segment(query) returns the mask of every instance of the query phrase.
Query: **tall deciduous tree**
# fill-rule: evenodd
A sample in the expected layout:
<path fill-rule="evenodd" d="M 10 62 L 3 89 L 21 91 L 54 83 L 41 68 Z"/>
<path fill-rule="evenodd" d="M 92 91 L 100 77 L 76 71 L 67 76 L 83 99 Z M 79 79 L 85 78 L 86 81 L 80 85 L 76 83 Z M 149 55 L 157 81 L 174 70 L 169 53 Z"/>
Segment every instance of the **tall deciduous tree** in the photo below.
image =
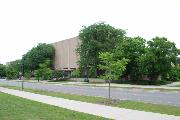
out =
<path fill-rule="evenodd" d="M 122 42 L 121 40 L 114 52 L 116 56 L 116 57 L 120 59 L 125 58 L 129 60 L 127 66 L 126 71 L 124 73 L 125 78 L 126 76 L 130 76 L 130 79 L 133 80 L 138 80 L 140 75 L 141 75 L 141 73 L 139 69 L 138 64 L 139 60 L 138 62 L 139 57 L 145 53 L 146 44 L 145 46 L 146 40 L 140 37 L 133 37 L 135 38 L 130 37 L 126 37 Z"/>
<path fill-rule="evenodd" d="M 102 23 L 96 23 L 87 27 L 85 25 L 81 31 L 80 29 L 79 38 L 81 42 L 77 50 L 80 56 L 80 60 L 79 62 L 80 68 L 90 69 L 96 71 L 93 73 L 97 74 L 98 68 L 99 62 L 100 64 L 99 53 L 102 52 L 107 52 L 114 51 L 112 50 L 116 47 L 119 40 L 123 40 L 125 36 L 126 31 L 119 29 L 117 29 L 113 27 L 108 24 Z"/>
<path fill-rule="evenodd" d="M 33 48 L 23 56 L 22 61 L 24 65 L 25 70 L 28 71 L 33 71 L 39 68 L 39 64 L 43 63 L 46 60 L 50 60 L 50 66 L 48 67 L 53 67 L 53 63 L 55 50 L 53 46 L 50 44 L 40 43 L 42 44 L 39 44 L 35 47 Z"/>
<path fill-rule="evenodd" d="M 145 73 L 143 74 L 147 74 L 151 80 L 153 82 L 158 79 L 158 77 L 164 76 L 165 77 L 171 69 L 172 68 L 172 64 L 176 64 L 176 60 L 179 52 L 175 45 L 175 43 L 168 41 L 167 38 L 162 37 L 156 37 L 149 41 L 147 42 L 148 46 L 146 49 L 146 53 L 141 56 L 139 60 L 139 63 L 141 67 L 141 70 Z"/>

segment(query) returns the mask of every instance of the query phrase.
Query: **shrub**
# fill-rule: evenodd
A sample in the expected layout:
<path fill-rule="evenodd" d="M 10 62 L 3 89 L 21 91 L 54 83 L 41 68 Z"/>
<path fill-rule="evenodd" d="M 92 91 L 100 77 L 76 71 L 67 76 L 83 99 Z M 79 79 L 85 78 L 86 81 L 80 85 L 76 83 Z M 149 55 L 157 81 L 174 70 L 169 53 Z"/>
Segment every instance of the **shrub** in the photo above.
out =
<path fill-rule="evenodd" d="M 54 79 L 58 80 L 63 77 L 63 71 L 59 70 L 55 70 L 53 71 L 52 72 L 52 78 L 56 78 Z"/>
<path fill-rule="evenodd" d="M 39 81 L 41 77 L 41 74 L 39 70 L 35 70 L 35 79 Z"/>
<path fill-rule="evenodd" d="M 7 79 L 14 79 L 18 77 L 18 71 L 15 71 L 17 70 L 12 67 L 7 67 L 6 70 L 6 75 Z"/>
<path fill-rule="evenodd" d="M 50 77 L 52 73 L 51 69 L 49 67 L 48 69 L 49 60 L 45 61 L 43 64 L 39 64 L 39 69 L 37 70 L 35 70 L 35 77 L 39 82 L 40 78 L 43 80 L 48 80 Z"/>
<path fill-rule="evenodd" d="M 179 81 L 180 79 L 180 66 L 178 65 L 174 67 L 170 70 L 170 71 L 168 75 L 170 75 L 168 77 L 168 81 L 174 81 L 172 82 Z"/>
<path fill-rule="evenodd" d="M 71 77 L 77 77 L 75 78 L 80 77 L 80 70 L 78 69 L 75 70 L 71 72 Z"/>
<path fill-rule="evenodd" d="M 26 72 L 24 75 L 25 79 L 28 80 L 31 78 L 31 72 Z"/>
<path fill-rule="evenodd" d="M 49 68 L 47 68 L 44 74 L 44 80 L 49 80 L 52 74 L 52 70 Z"/>
<path fill-rule="evenodd" d="M 98 69 L 94 67 L 91 67 L 88 72 L 89 72 L 89 77 L 97 77 L 97 74 L 96 76 L 97 72 L 96 70 Z M 99 69 L 99 71 L 100 71 L 100 70 Z"/>

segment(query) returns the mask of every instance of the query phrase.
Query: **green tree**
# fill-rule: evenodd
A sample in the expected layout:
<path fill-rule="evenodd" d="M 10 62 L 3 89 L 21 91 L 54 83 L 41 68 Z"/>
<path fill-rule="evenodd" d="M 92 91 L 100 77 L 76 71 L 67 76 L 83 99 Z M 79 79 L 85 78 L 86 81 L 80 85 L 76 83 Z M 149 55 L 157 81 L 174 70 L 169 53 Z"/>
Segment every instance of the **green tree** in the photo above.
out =
<path fill-rule="evenodd" d="M 6 69 L 6 73 L 7 79 L 16 79 L 18 77 L 18 73 L 12 66 L 8 66 Z"/>
<path fill-rule="evenodd" d="M 177 66 L 172 67 L 170 71 L 168 73 L 168 80 L 171 81 L 176 82 L 174 81 L 179 81 L 180 79 L 180 66 L 179 65 L 175 65 Z"/>
<path fill-rule="evenodd" d="M 99 71 L 98 66 L 100 64 L 99 53 L 102 52 L 108 52 L 113 51 L 113 50 L 117 45 L 117 44 L 119 41 L 124 39 L 126 32 L 123 30 L 114 28 L 108 24 L 102 23 L 96 23 L 87 27 L 85 26 L 81 29 L 79 34 L 80 44 L 77 50 L 78 54 L 80 55 L 80 59 L 79 63 L 80 69 L 86 69 L 87 71 L 90 69 L 95 71 L 96 72 L 91 71 L 91 73 L 95 73 L 94 77 L 95 76 L 97 76 Z"/>
<path fill-rule="evenodd" d="M 9 79 L 15 79 L 19 77 L 19 73 L 22 72 L 21 69 L 21 60 L 17 60 L 9 62 L 6 66 L 6 77 Z"/>
<path fill-rule="evenodd" d="M 50 63 L 48 67 L 52 67 L 51 68 L 53 67 L 53 62 L 54 58 L 55 50 L 53 46 L 54 45 L 49 44 L 41 43 L 39 44 L 35 47 L 34 47 L 28 52 L 23 56 L 22 61 L 24 65 L 25 71 L 33 71 L 39 68 L 39 64 L 43 63 L 46 60 L 50 60 Z"/>
<path fill-rule="evenodd" d="M 125 71 L 124 72 L 124 76 L 127 77 L 125 76 L 130 76 L 130 79 L 133 80 L 138 80 L 140 75 L 142 74 L 139 69 L 138 64 L 139 60 L 138 62 L 139 57 L 141 57 L 145 52 L 146 45 L 145 47 L 146 40 L 140 37 L 133 37 L 135 38 L 130 37 L 126 37 L 123 41 L 120 42 L 114 52 L 116 57 L 119 59 L 125 58 L 129 60 Z"/>
<path fill-rule="evenodd" d="M 105 71 L 105 74 L 103 75 L 102 76 L 103 79 L 108 80 L 109 84 L 109 99 L 110 97 L 110 84 L 112 80 L 118 80 L 122 75 L 123 71 L 127 70 L 126 69 L 126 66 L 128 62 L 128 59 L 122 58 L 124 59 L 117 59 L 115 58 L 113 53 L 106 52 L 104 53 L 100 53 L 99 59 L 100 58 L 102 62 L 102 64 L 99 64 L 99 67 L 100 69 Z"/>
<path fill-rule="evenodd" d="M 0 78 L 5 77 L 6 77 L 6 66 L 2 64 L 0 64 Z"/>
<path fill-rule="evenodd" d="M 51 69 L 48 67 L 50 63 L 51 62 L 47 60 L 43 63 L 39 64 L 39 69 L 35 70 L 35 76 L 39 83 L 40 78 L 42 80 L 48 80 L 50 77 L 52 73 Z"/>
<path fill-rule="evenodd" d="M 148 46 L 147 46 L 145 54 L 142 55 L 139 59 L 139 65 L 141 66 L 141 70 L 144 74 L 148 75 L 152 83 L 153 83 L 161 76 L 165 78 L 168 74 L 168 73 L 171 69 L 172 68 L 172 64 L 176 64 L 176 59 L 178 55 L 178 51 L 179 52 L 175 45 L 175 43 L 168 41 L 166 38 L 162 37 L 156 37 L 149 41 L 147 43 Z"/>

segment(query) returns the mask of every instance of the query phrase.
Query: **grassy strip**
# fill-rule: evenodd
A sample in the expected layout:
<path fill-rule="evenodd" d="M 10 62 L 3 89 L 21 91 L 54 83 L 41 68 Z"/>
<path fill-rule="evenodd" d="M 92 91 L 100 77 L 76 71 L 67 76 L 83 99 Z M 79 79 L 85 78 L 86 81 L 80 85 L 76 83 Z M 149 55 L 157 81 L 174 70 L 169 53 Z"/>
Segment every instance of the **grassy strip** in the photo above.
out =
<path fill-rule="evenodd" d="M 54 92 L 39 90 L 31 89 L 27 89 L 26 87 L 25 91 L 31 92 L 39 94 L 47 95 L 51 96 L 64 98 L 67 99 L 76 100 L 85 102 L 101 104 L 123 108 L 131 109 L 135 110 L 139 110 L 143 111 L 159 113 L 173 115 L 179 116 L 180 114 L 180 107 L 173 106 L 167 105 L 163 105 L 147 103 L 131 101 L 123 100 L 124 101 L 116 100 L 112 101 L 114 102 L 108 102 L 107 103 L 108 99 L 100 97 L 96 97 L 80 95 L 72 94 L 67 94 L 59 92 Z M 16 89 L 20 89 L 20 87 L 8 86 L 0 85 L 9 88 Z"/>
<path fill-rule="evenodd" d="M 62 108 L 41 103 L 29 100 L 14 96 L 3 93 L 0 92 L 0 120 L 104 120 L 105 118 L 100 117 L 74 111 Z"/>
<path fill-rule="evenodd" d="M 173 89 L 173 86 L 172 89 L 156 88 L 147 88 L 133 87 L 126 87 L 116 86 L 112 86 L 111 84 L 111 88 L 122 88 L 127 89 L 132 88 L 130 89 L 135 89 L 148 90 L 146 91 L 150 90 L 148 91 L 154 90 L 158 90 L 162 92 L 171 92 L 175 91 L 180 92 L 180 89 Z M 95 85 L 81 84 L 68 84 L 64 83 L 63 85 L 65 85 L 69 86 L 67 85 L 72 86 L 85 86 L 98 87 L 110 87 L 108 86 L 101 86 Z"/>

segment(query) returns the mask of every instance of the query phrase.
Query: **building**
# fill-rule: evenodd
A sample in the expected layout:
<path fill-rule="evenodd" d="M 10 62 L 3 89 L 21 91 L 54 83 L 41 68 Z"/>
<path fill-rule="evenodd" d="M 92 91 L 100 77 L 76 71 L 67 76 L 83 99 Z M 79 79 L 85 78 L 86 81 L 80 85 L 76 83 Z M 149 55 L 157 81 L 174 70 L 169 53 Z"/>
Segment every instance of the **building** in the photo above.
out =
<path fill-rule="evenodd" d="M 80 41 L 79 41 L 78 37 L 75 37 L 68 39 L 53 43 L 51 44 L 54 46 L 55 50 L 55 57 L 54 66 L 55 70 L 69 70 L 67 71 L 72 70 L 78 68 L 78 63 L 77 63 L 79 59 L 79 57 L 77 53 L 76 54 L 76 49 L 78 46 Z"/>

